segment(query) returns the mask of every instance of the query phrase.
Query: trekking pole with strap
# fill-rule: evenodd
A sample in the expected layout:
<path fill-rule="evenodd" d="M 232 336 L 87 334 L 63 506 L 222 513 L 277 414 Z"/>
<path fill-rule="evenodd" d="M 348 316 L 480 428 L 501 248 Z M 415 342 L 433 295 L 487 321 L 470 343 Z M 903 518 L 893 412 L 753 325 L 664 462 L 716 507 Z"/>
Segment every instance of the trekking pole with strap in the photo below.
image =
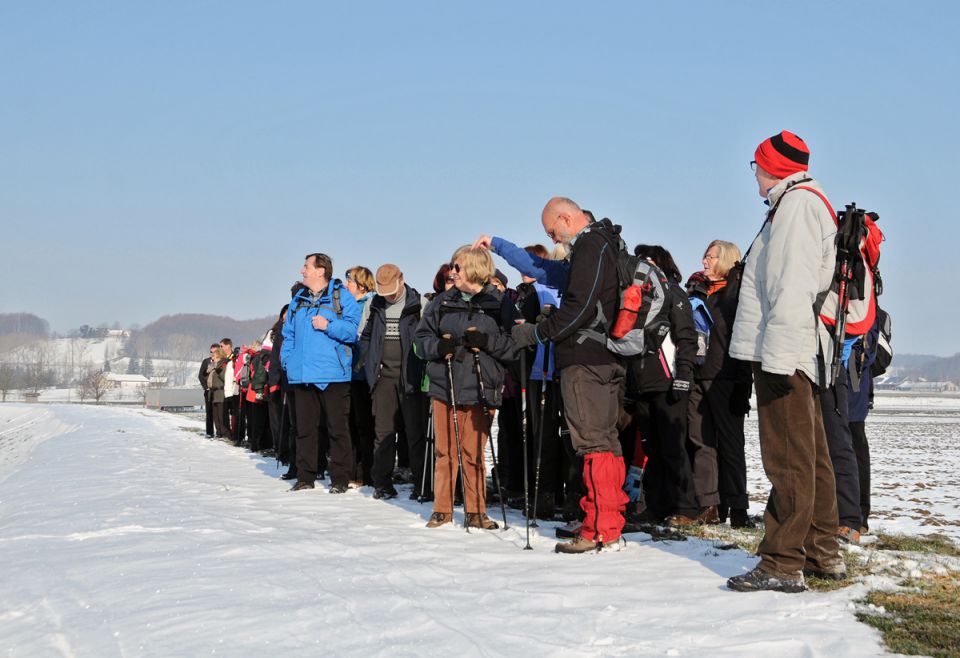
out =
<path fill-rule="evenodd" d="M 464 511 L 464 527 L 467 533 L 469 533 L 469 527 L 467 523 L 466 510 L 466 498 L 464 470 L 459 423 L 457 413 L 457 408 L 453 370 L 453 354 L 446 357 L 448 380 L 450 387 L 450 397 L 452 409 L 454 431 L 457 450 L 460 480 L 461 480 L 461 493 L 463 497 Z M 453 337 L 449 334 L 444 334 L 444 338 L 449 339 Z"/>
<path fill-rule="evenodd" d="M 487 426 L 488 442 L 490 446 L 493 468 L 494 482 L 497 489 L 502 515 L 504 525 L 503 530 L 508 530 L 504 497 L 501 484 L 500 471 L 496 454 L 493 444 L 492 436 L 493 416 L 490 411 L 485 395 L 485 388 L 482 377 L 480 355 L 478 348 L 470 348 L 473 355 L 475 369 L 478 385 L 478 390 L 484 415 L 487 417 Z M 476 327 L 469 327 L 467 331 L 476 331 Z M 482 460 L 482 450 L 480 456 Z M 484 481 L 484 491 L 486 489 Z"/>
<path fill-rule="evenodd" d="M 539 491 L 545 421 L 546 417 L 546 393 L 548 385 L 550 350 L 551 343 L 544 343 L 544 353 L 542 365 L 542 377 L 539 404 L 539 423 L 537 429 L 537 456 L 535 464 L 535 472 L 534 495 L 532 515 L 532 527 L 539 527 L 537 521 L 537 514 L 539 499 Z M 548 317 L 552 309 L 552 304 L 543 306 L 542 314 L 544 318 Z"/>
<path fill-rule="evenodd" d="M 838 285 L 836 319 L 834 329 L 834 351 L 831 363 L 831 381 L 835 382 L 839 375 L 846 330 L 847 315 L 850 299 L 850 286 L 858 275 L 857 268 L 862 262 L 860 243 L 867 233 L 865 213 L 854 204 L 846 204 L 846 209 L 839 214 L 836 239 L 837 253 L 835 279 Z"/>
<path fill-rule="evenodd" d="M 435 443 L 434 432 L 434 424 L 432 404 L 428 412 L 428 425 L 426 437 L 426 445 L 424 451 L 424 460 L 420 492 L 418 498 L 418 503 L 422 504 L 424 500 L 425 485 L 427 480 L 428 467 L 430 467 L 431 487 L 431 492 L 433 489 L 433 475 Z"/>
<path fill-rule="evenodd" d="M 520 352 L 520 369 L 522 428 L 523 459 L 524 481 L 524 507 L 526 538 L 526 544 L 523 550 L 532 550 L 530 543 L 530 516 L 528 512 L 530 508 L 529 492 L 528 461 L 528 434 L 527 411 L 527 388 L 528 380 L 526 368 L 526 348 L 522 348 Z"/>

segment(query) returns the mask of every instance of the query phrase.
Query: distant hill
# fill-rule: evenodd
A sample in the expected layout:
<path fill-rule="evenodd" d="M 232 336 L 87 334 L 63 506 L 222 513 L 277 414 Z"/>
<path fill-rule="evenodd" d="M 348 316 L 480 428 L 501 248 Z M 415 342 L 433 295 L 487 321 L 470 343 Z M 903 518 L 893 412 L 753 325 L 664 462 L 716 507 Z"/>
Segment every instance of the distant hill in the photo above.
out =
<path fill-rule="evenodd" d="M 128 352 L 164 357 L 178 358 L 187 356 L 202 358 L 210 344 L 214 343 L 225 337 L 231 338 L 236 346 L 248 343 L 259 338 L 274 324 L 276 317 L 272 316 L 248 320 L 236 320 L 230 317 L 201 314 L 177 314 L 164 316 L 134 332 L 128 342 Z"/>
<path fill-rule="evenodd" d="M 922 378 L 928 381 L 952 381 L 960 384 L 960 352 L 950 357 L 942 357 L 923 355 L 895 355 L 892 366 L 897 368 L 900 375 L 912 378 Z"/>

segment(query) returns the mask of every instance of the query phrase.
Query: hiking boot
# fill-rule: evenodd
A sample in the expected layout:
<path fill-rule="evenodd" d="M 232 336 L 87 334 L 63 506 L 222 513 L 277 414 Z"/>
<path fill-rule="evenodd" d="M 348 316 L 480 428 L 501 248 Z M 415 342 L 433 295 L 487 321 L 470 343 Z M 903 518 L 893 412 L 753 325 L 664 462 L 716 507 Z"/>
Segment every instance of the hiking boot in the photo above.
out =
<path fill-rule="evenodd" d="M 787 593 L 799 593 L 806 589 L 802 573 L 796 577 L 775 576 L 764 571 L 759 566 L 747 573 L 732 577 L 726 583 L 728 588 L 734 591 L 744 592 L 759 591 L 777 591 Z"/>
<path fill-rule="evenodd" d="M 289 491 L 299 491 L 307 489 L 314 489 L 315 485 L 313 482 L 297 481 Z"/>
<path fill-rule="evenodd" d="M 290 469 L 286 472 L 281 475 L 281 480 L 290 480 L 297 479 L 297 471 L 294 467 L 294 469 Z"/>
<path fill-rule="evenodd" d="M 373 497 L 374 499 L 383 500 L 387 500 L 392 499 L 397 497 L 398 493 L 396 489 L 392 486 L 383 488 L 379 488 L 374 492 Z"/>
<path fill-rule="evenodd" d="M 845 526 L 840 526 L 838 529 L 838 540 L 844 543 L 854 545 L 859 544 L 860 538 L 860 532 L 852 528 Z"/>
<path fill-rule="evenodd" d="M 756 525 L 749 517 L 746 509 L 730 509 L 730 527 L 735 529 L 742 528 L 755 528 Z"/>
<path fill-rule="evenodd" d="M 717 507 L 716 505 L 712 505 L 701 508 L 700 512 L 697 518 L 698 523 L 706 525 L 716 525 L 721 523 Z"/>
<path fill-rule="evenodd" d="M 592 552 L 597 552 L 600 548 L 600 544 L 596 541 L 587 539 L 578 534 L 570 542 L 560 542 L 555 545 L 555 553 L 578 554 Z"/>
<path fill-rule="evenodd" d="M 452 513 L 434 512 L 426 524 L 426 528 L 435 528 L 451 522 L 452 520 Z"/>
<path fill-rule="evenodd" d="M 329 492 L 331 494 L 342 494 L 347 492 L 348 488 L 346 485 L 331 485 Z"/>
<path fill-rule="evenodd" d="M 804 578 L 815 578 L 834 581 L 841 581 L 847 578 L 847 573 L 845 568 L 841 566 L 839 570 L 834 571 L 832 570 L 828 571 L 809 568 L 804 568 L 802 571 Z"/>
<path fill-rule="evenodd" d="M 466 513 L 466 527 L 478 528 L 488 530 L 495 530 L 499 528 L 498 523 L 489 518 L 486 513 Z"/>
<path fill-rule="evenodd" d="M 674 528 L 694 526 L 699 524 L 699 520 L 688 516 L 680 514 L 676 514 L 666 518 L 665 523 L 666 526 Z"/>

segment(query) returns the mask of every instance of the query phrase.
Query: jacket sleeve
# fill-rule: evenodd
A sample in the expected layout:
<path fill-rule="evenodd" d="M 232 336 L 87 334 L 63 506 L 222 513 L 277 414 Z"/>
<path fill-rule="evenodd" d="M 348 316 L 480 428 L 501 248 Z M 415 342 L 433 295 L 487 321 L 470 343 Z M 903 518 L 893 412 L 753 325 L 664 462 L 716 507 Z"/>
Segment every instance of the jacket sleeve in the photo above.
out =
<path fill-rule="evenodd" d="M 351 344 L 356 343 L 358 336 L 358 327 L 362 311 L 360 306 L 351 294 L 345 292 L 341 297 L 342 317 L 329 319 L 326 332 L 330 338 L 344 344 Z"/>
<path fill-rule="evenodd" d="M 510 335 L 511 329 L 519 315 L 516 308 L 507 295 L 504 295 L 501 303 L 500 318 L 500 324 L 496 333 L 490 337 L 490 343 L 486 351 L 501 363 L 511 362 L 517 359 L 517 348 Z"/>
<path fill-rule="evenodd" d="M 509 265 L 525 276 L 533 278 L 539 283 L 560 289 L 566 285 L 568 266 L 567 261 L 555 261 L 532 255 L 522 248 L 502 238 L 493 237 L 491 243 L 492 251 L 503 258 Z"/>
<path fill-rule="evenodd" d="M 804 353 L 804 341 L 797 340 L 797 332 L 809 327 L 816 331 L 817 319 L 813 309 L 817 295 L 821 288 L 821 266 L 825 252 L 833 242 L 833 235 L 824 236 L 820 214 L 829 215 L 823 203 L 814 193 L 793 192 L 783 199 L 771 224 L 766 258 L 758 275 L 758 282 L 768 303 L 768 310 L 761 348 L 763 369 L 773 374 L 793 374 L 800 363 L 809 362 L 811 355 Z"/>
<path fill-rule="evenodd" d="M 675 362 L 675 379 L 692 382 L 698 346 L 698 337 L 692 313 L 692 307 L 684 293 L 676 285 L 671 285 L 670 289 L 672 298 L 669 318 L 671 329 L 671 339 L 676 347 Z"/>
<path fill-rule="evenodd" d="M 207 390 L 208 386 L 207 379 L 207 374 L 205 371 L 207 366 L 210 362 L 209 358 L 205 358 L 201 363 L 198 377 L 201 385 L 204 390 Z"/>
<path fill-rule="evenodd" d="M 597 305 L 605 278 L 609 275 L 611 246 L 607 240 L 597 234 L 595 238 L 588 233 L 575 245 L 582 250 L 575 255 L 569 275 L 569 284 L 563 296 L 561 305 L 546 319 L 537 325 L 536 333 L 539 341 L 561 341 L 591 324 L 595 319 Z"/>
<path fill-rule="evenodd" d="M 286 318 L 282 330 L 283 342 L 282 342 L 280 358 L 282 367 L 286 370 L 289 357 L 295 346 L 295 324 L 293 320 L 293 308 L 290 308 L 287 312 Z M 294 305 L 291 302 L 291 307 Z"/>
<path fill-rule="evenodd" d="M 439 297 L 435 297 L 426 307 L 414 333 L 414 350 L 416 355 L 423 360 L 432 361 L 440 358 L 437 348 L 439 340 L 438 332 L 439 328 Z"/>

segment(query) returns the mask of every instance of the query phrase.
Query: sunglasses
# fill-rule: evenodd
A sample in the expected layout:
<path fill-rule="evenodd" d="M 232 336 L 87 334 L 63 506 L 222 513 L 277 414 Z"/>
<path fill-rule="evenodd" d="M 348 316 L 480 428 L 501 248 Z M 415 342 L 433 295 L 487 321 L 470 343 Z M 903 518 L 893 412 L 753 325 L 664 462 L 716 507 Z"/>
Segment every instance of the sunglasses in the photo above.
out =
<path fill-rule="evenodd" d="M 460 264 L 454 263 L 450 263 L 449 262 L 448 267 L 450 271 L 455 272 L 459 274 L 461 272 L 461 268 Z"/>

